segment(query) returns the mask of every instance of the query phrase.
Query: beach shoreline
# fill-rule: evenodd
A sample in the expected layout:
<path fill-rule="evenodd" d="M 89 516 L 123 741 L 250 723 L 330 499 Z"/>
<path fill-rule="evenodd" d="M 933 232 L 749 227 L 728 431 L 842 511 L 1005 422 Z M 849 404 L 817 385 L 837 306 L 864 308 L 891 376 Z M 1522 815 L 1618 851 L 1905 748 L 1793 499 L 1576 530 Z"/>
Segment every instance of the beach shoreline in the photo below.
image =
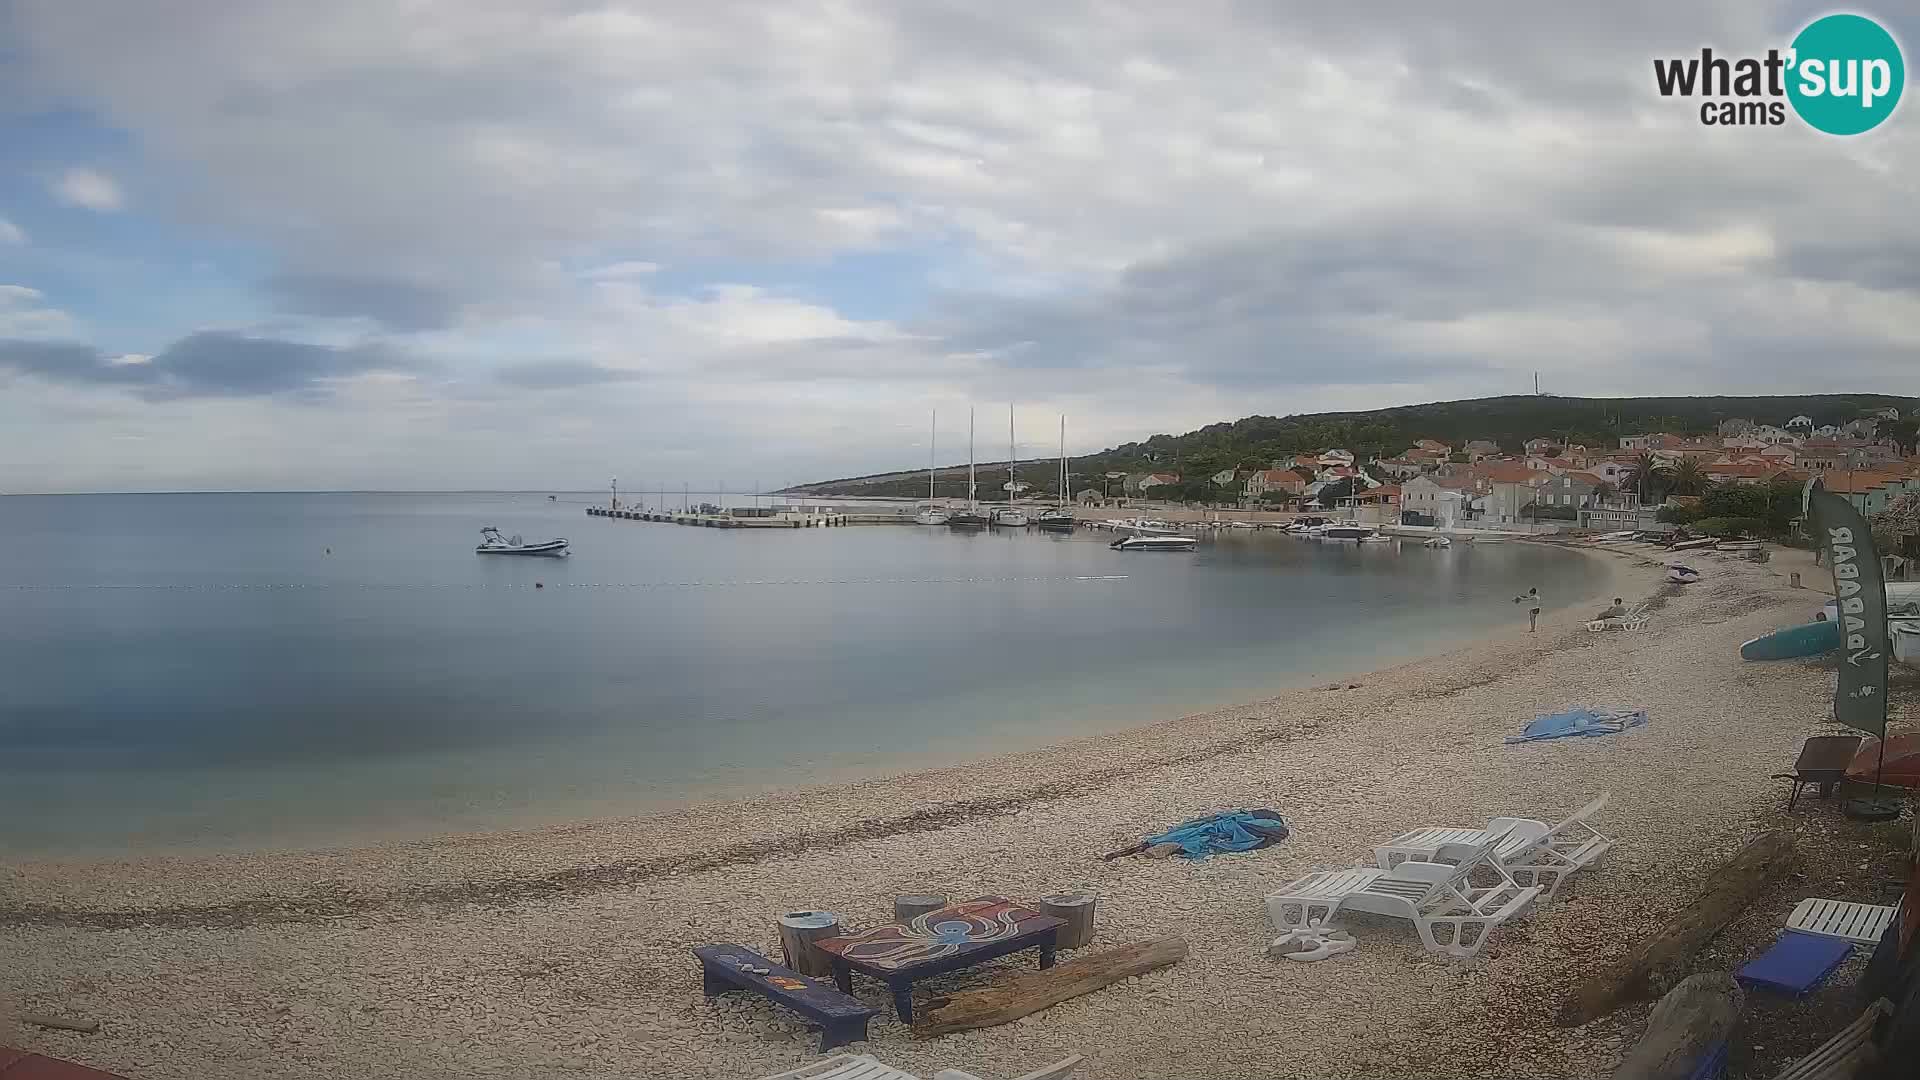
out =
<path fill-rule="evenodd" d="M 1713 866 L 1757 831 L 1839 816 L 1824 804 L 1787 819 L 1776 772 L 1827 716 L 1827 682 L 1815 663 L 1741 664 L 1738 642 L 1806 616 L 1824 597 L 1787 583 L 1793 569 L 1818 582 L 1802 553 L 1780 551 L 1769 565 L 1705 556 L 1700 584 L 1664 585 L 1660 553 L 1592 550 L 1617 568 L 1603 594 L 1651 602 L 1648 630 L 1589 634 L 1584 603 L 1446 653 L 1258 702 L 1021 755 L 618 822 L 336 852 L 10 866 L 0 872 L 0 994 L 31 1010 L 107 1018 L 100 1036 L 28 1032 L 33 1048 L 150 1079 L 308 1080 L 343 1075 L 632 1078 L 764 1076 L 818 1057 L 817 1038 L 798 1018 L 757 997 L 703 998 L 690 946 L 734 941 L 778 957 L 774 916 L 798 908 L 838 912 L 849 927 L 887 922 L 895 894 L 1098 895 L 1094 949 L 1179 933 L 1190 959 L 1005 1026 L 924 1040 L 883 1011 L 856 1048 L 922 1077 L 948 1067 L 1011 1077 L 1072 1052 L 1086 1054 L 1089 1078 L 1604 1076 L 1646 1015 L 1642 1005 L 1574 1030 L 1553 1026 L 1556 1005 L 1584 973 L 1655 930 Z M 1616 841 L 1604 863 L 1579 875 L 1570 894 L 1501 929 L 1480 958 L 1464 966 L 1426 952 L 1404 925 L 1376 919 L 1354 926 L 1361 948 L 1326 965 L 1279 964 L 1261 955 L 1273 933 L 1260 898 L 1305 873 L 1367 861 L 1372 844 L 1419 825 L 1470 825 L 1515 812 L 1554 821 L 1604 791 L 1613 798 L 1595 824 Z M 1293 834 L 1274 848 L 1197 862 L 1099 857 L 1200 813 L 1263 806 L 1286 815 Z M 1573 705 L 1644 707 L 1652 723 L 1614 737 L 1506 745 L 1533 715 Z M 1030 955 L 939 978 L 925 992 L 946 993 L 1031 965 Z M 1784 917 L 1784 895 L 1750 913 L 1756 936 Z M 885 990 L 856 979 L 855 994 L 884 1009 Z"/>
<path fill-rule="evenodd" d="M 703 819 L 747 820 L 781 814 L 809 822 L 802 830 L 755 837 L 742 850 L 759 851 L 758 845 L 809 845 L 944 827 L 1056 797 L 1061 790 L 1184 760 L 1198 760 L 1285 737 L 1285 716 L 1319 711 L 1321 693 L 1351 693 L 1373 682 L 1398 679 L 1405 669 L 1439 667 L 1484 649 L 1526 643 L 1525 611 L 1516 606 L 1514 624 L 1437 653 L 1426 653 L 1369 671 L 1327 676 L 1259 698 L 950 764 L 889 770 L 616 816 L 483 831 L 388 838 L 295 848 L 171 849 L 130 857 L 0 857 L 0 910 L 170 912 L 169 920 L 186 920 L 185 910 L 280 898 L 317 916 L 381 906 L 404 893 L 408 902 L 456 896 L 473 882 L 489 882 L 488 896 L 527 895 L 555 890 L 555 879 L 600 866 L 599 881 L 635 880 L 669 866 L 656 855 L 634 851 L 634 835 L 654 828 L 675 831 Z M 1613 595 L 1643 595 L 1652 585 L 1650 564 L 1602 548 L 1552 544 L 1603 563 L 1609 572 L 1590 594 L 1542 614 L 1541 633 L 1578 621 Z M 488 872 L 507 856 L 530 872 L 503 879 Z M 623 851 L 624 875 L 603 869 L 606 851 Z M 900 805 L 912 808 L 876 819 L 869 812 L 873 804 Z M 326 896 L 285 886 L 327 879 Z M 817 826 L 842 812 L 856 824 L 838 829 Z M 1170 756 L 1162 747 L 1183 738 L 1197 743 Z M 374 891 L 357 901 L 345 900 L 345 892 L 365 886 Z M 218 884 L 234 876 L 246 883 L 236 889 Z M 956 801 L 947 791 L 971 792 Z"/>

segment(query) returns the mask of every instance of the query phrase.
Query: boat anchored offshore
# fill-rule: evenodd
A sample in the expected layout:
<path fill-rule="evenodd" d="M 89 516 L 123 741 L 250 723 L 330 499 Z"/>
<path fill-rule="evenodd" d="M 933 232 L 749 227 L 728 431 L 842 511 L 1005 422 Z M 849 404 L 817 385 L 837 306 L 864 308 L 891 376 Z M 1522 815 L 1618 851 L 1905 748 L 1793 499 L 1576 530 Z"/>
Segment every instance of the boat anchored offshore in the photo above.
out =
<path fill-rule="evenodd" d="M 1197 539 L 1192 537 L 1136 535 L 1122 538 L 1109 544 L 1110 549 L 1122 551 L 1145 551 L 1150 550 L 1173 551 L 1191 551 L 1197 547 Z"/>
<path fill-rule="evenodd" d="M 563 537 L 540 542 L 527 543 L 517 534 L 509 538 L 503 536 L 496 527 L 488 526 L 482 529 L 483 542 L 474 549 L 478 554 L 495 554 L 564 557 L 569 554 L 569 541 Z"/>

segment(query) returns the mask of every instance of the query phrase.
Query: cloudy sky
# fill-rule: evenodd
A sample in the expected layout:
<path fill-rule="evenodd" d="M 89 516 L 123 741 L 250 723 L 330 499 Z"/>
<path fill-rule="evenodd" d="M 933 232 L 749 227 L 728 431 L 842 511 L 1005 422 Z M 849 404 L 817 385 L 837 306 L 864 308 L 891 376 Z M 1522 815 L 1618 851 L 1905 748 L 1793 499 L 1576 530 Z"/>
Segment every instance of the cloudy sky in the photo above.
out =
<path fill-rule="evenodd" d="M 980 407 L 983 451 L 1003 452 L 1007 401 L 1019 402 L 1025 453 L 1044 453 L 1064 412 L 1076 451 L 1243 415 L 1362 407 L 1530 390 L 1593 395 L 1854 390 L 1920 395 L 1920 115 L 1909 105 L 1873 134 L 1842 141 L 1802 127 L 1705 129 L 1691 106 L 1653 94 L 1652 57 L 1781 47 L 1822 5 L 1632 1 L 1603 4 L 903 0 L 897 3 L 699 0 L 0 1 L 0 489 L 591 487 L 622 481 L 766 486 L 924 461 L 928 410 L 940 409 L 942 460 L 963 460 L 967 407 Z M 1884 3 L 1866 8 L 1911 44 L 1920 26 Z"/>

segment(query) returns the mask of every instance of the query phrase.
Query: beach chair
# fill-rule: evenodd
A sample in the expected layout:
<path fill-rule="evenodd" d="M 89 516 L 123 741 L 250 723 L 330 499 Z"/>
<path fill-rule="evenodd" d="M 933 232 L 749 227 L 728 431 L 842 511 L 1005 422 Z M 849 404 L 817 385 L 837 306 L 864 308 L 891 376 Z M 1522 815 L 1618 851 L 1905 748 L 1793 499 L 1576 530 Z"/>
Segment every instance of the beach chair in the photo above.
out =
<path fill-rule="evenodd" d="M 1084 1059 L 1082 1055 L 1074 1054 L 1034 1071 L 1022 1075 L 1013 1080 L 1061 1080 L 1069 1075 Z M 934 1080 L 983 1080 L 974 1074 L 955 1069 L 945 1069 L 935 1074 Z"/>
<path fill-rule="evenodd" d="M 1406 860 L 1433 861 L 1444 846 L 1451 845 L 1477 846 L 1490 843 L 1493 859 L 1521 886 L 1543 886 L 1546 898 L 1553 898 L 1568 876 L 1595 863 L 1611 846 L 1612 841 L 1591 827 L 1589 820 L 1610 803 L 1610 792 L 1602 794 L 1552 827 L 1539 820 L 1503 817 L 1490 820 L 1485 829 L 1434 827 L 1411 830 L 1375 848 L 1376 865 L 1387 870 Z"/>
<path fill-rule="evenodd" d="M 1465 960 L 1482 951 L 1493 929 L 1525 911 L 1542 893 L 1540 886 L 1520 886 L 1492 855 L 1491 843 L 1477 846 L 1442 845 L 1433 862 L 1406 860 L 1338 901 L 1330 918 L 1350 910 L 1411 920 L 1423 944 L 1432 951 Z M 1491 886 L 1474 886 L 1471 880 L 1472 871 L 1484 866 L 1494 871 L 1498 880 Z"/>
<path fill-rule="evenodd" d="M 795 1069 L 766 1076 L 760 1080 L 920 1080 L 914 1075 L 892 1067 L 869 1055 L 841 1054 L 815 1061 Z"/>
<path fill-rule="evenodd" d="M 1587 629 L 1592 632 L 1641 630 L 1646 628 L 1650 622 L 1647 604 L 1641 603 L 1628 610 L 1624 615 L 1587 621 Z"/>

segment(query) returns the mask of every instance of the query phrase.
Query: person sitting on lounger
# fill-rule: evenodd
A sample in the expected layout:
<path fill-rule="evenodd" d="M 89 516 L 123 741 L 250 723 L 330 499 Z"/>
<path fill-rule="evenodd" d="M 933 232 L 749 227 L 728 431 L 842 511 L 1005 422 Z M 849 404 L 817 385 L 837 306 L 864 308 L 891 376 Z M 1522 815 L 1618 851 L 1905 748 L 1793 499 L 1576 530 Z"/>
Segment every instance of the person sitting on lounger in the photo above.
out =
<path fill-rule="evenodd" d="M 1603 610 L 1594 617 L 1594 621 L 1625 617 L 1627 610 L 1623 603 L 1623 599 L 1615 597 L 1611 606 Z"/>

